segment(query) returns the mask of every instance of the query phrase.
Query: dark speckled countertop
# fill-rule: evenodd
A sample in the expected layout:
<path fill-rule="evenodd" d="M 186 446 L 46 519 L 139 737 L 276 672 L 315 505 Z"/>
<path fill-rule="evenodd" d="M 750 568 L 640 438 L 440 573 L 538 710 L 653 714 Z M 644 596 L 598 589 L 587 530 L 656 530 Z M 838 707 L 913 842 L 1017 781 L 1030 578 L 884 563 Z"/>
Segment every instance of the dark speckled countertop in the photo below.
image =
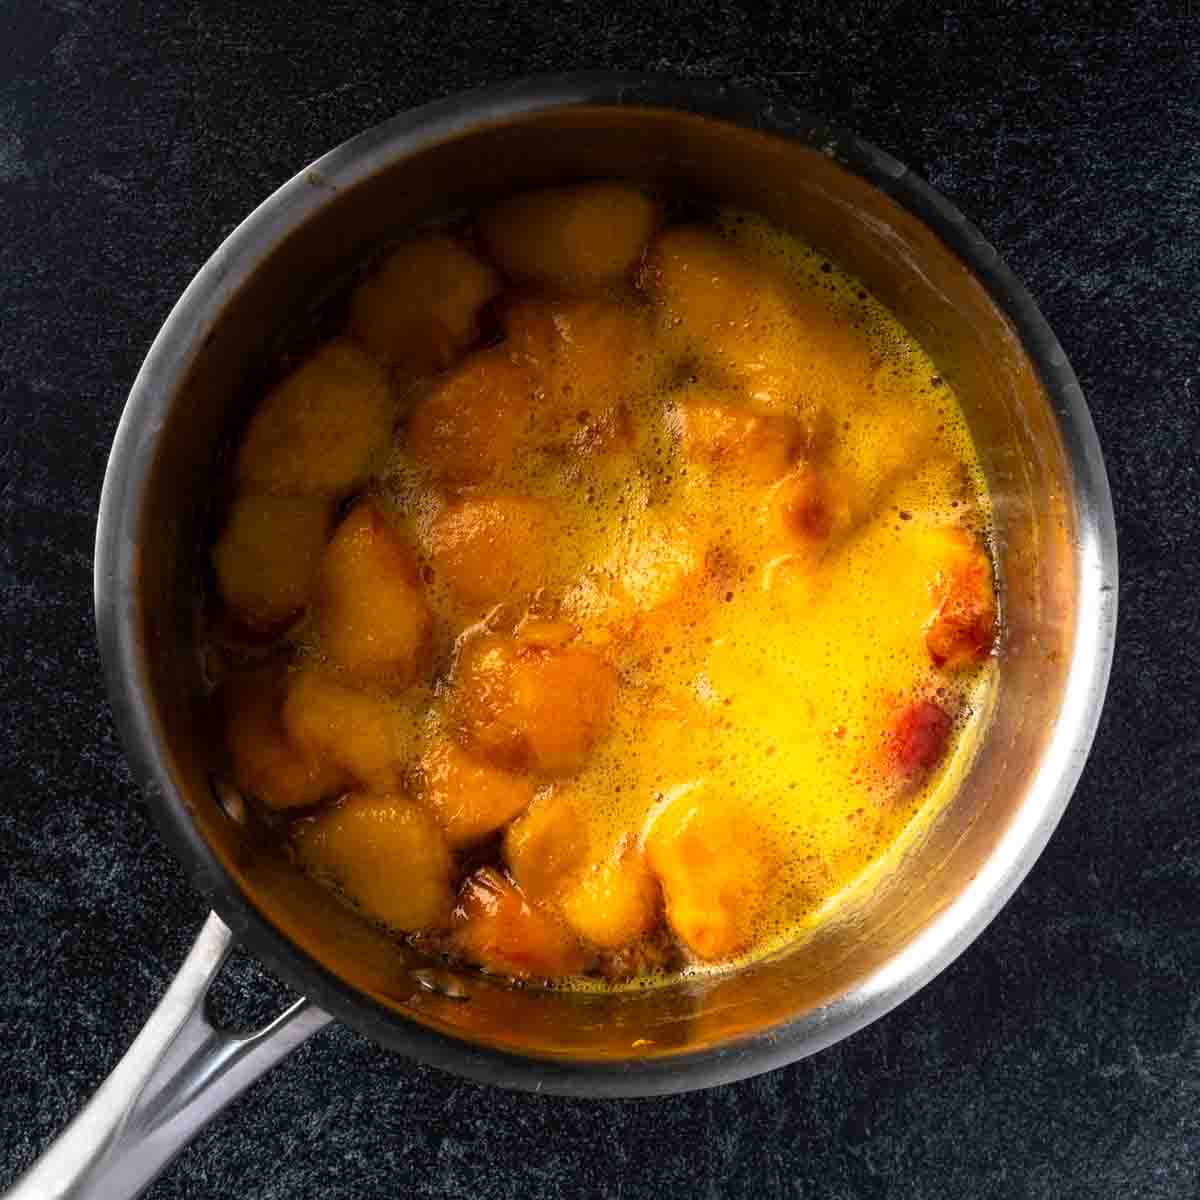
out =
<path fill-rule="evenodd" d="M 818 1057 L 743 1084 L 665 1100 L 599 1103 L 502 1093 L 409 1064 L 340 1027 L 325 1031 L 252 1089 L 152 1187 L 153 1200 L 444 1197 L 814 1197 L 1193 1198 L 1200 1193 L 1200 532 L 1200 11 L 1192 4 L 1075 6 L 994 1 L 978 17 L 858 0 L 834 4 L 542 3 L 371 4 L 341 0 L 280 5 L 14 0 L 0 6 L 0 660 L 4 730 L 0 816 L 0 1185 L 27 1164 L 112 1067 L 162 993 L 205 913 L 151 826 L 110 723 L 92 631 L 91 557 L 98 489 L 123 399 L 157 327 L 195 270 L 236 222 L 304 162 L 396 111 L 473 86 L 536 72 L 593 67 L 651 68 L 729 80 L 815 110 L 882 145 L 942 189 L 979 224 L 1035 295 L 1072 359 L 1094 413 L 1113 486 L 1123 561 L 1115 674 L 1095 750 L 1065 821 L 1016 897 L 965 955 L 898 1011 Z M 225 973 L 221 1002 L 246 1022 L 276 1008 L 283 990 L 243 955 Z"/>

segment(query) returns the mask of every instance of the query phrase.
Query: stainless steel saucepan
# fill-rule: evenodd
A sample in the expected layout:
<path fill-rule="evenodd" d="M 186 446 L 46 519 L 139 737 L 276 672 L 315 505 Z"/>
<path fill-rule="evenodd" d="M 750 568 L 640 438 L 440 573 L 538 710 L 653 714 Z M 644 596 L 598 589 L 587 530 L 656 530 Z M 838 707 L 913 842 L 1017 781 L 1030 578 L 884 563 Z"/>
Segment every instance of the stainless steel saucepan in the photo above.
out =
<path fill-rule="evenodd" d="M 350 141 L 299 173 L 238 226 L 199 272 L 164 324 L 132 389 L 112 450 L 100 508 L 95 570 L 97 625 L 110 694 L 125 744 L 162 833 L 214 910 L 171 989 L 111 1078 L 9 1197 L 115 1199 L 137 1195 L 197 1130 L 256 1077 L 330 1019 L 342 1020 L 383 1045 L 455 1073 L 500 1085 L 587 1096 L 653 1095 L 709 1086 L 779 1067 L 840 1040 L 899 1004 L 954 959 L 997 913 L 1037 858 L 1068 802 L 1096 729 L 1114 644 L 1117 563 L 1110 495 L 1092 423 L 1066 356 L 1032 300 L 985 240 L 948 201 L 882 151 L 801 112 L 711 85 L 636 76 L 585 73 L 492 88 L 406 113 Z M 196 612 L 215 463 L 269 359 L 346 265 L 402 227 L 534 185 L 600 177 L 634 178 L 753 209 L 807 239 L 860 278 L 923 342 L 963 402 L 993 493 L 1006 628 L 995 711 L 967 782 L 932 831 L 867 902 L 803 946 L 728 976 L 616 996 L 530 990 L 426 961 L 395 945 L 298 873 L 223 806 L 211 783 L 223 754 L 200 672 Z M 238 1038 L 212 1026 L 204 996 L 233 942 L 243 943 L 304 999 L 255 1036 Z"/>

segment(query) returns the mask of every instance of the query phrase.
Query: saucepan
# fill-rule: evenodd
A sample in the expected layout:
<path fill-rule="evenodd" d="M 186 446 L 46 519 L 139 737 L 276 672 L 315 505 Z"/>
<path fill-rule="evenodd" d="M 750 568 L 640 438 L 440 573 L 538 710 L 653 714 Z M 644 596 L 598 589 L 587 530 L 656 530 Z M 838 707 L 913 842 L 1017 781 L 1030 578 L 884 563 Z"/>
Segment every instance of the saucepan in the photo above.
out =
<path fill-rule="evenodd" d="M 163 836 L 214 910 L 165 999 L 102 1089 L 10 1195 L 21 1198 L 137 1196 L 189 1137 L 264 1070 L 333 1018 L 420 1062 L 496 1085 L 581 1096 L 649 1096 L 735 1081 L 815 1053 L 888 1012 L 950 963 L 992 919 L 1034 863 L 1067 804 L 1094 736 L 1109 672 L 1116 616 L 1116 546 L 1110 494 L 1091 418 L 1064 352 L 1027 292 L 958 209 L 886 153 L 794 108 L 709 84 L 639 76 L 585 73 L 498 86 L 408 112 L 346 143 L 295 176 L 250 215 L 203 266 L 162 327 L 135 382 L 114 441 L 100 506 L 95 569 L 97 627 L 112 704 L 126 748 Z M 641 180 L 685 196 L 735 203 L 803 236 L 863 281 L 922 341 L 962 401 L 992 490 L 1004 626 L 998 687 L 985 736 L 961 789 L 929 832 L 852 911 L 788 950 L 734 973 L 633 992 L 597 995 L 523 987 L 423 959 L 363 922 L 261 842 L 218 786 L 222 742 L 212 716 L 198 644 L 198 601 L 218 460 L 272 358 L 352 264 L 397 230 L 531 186 L 607 177 Z M 224 1033 L 207 1016 L 205 994 L 233 943 L 242 943 L 303 999 L 251 1037 Z"/>

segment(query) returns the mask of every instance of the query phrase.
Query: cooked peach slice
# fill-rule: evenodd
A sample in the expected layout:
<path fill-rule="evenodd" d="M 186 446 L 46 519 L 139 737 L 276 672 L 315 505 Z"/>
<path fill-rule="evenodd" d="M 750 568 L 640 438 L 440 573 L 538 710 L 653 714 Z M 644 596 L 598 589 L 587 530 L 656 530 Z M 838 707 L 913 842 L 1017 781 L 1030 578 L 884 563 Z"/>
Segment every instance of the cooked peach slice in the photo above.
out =
<path fill-rule="evenodd" d="M 308 601 L 332 520 L 332 503 L 320 497 L 284 497 L 268 495 L 243 495 L 232 503 L 224 530 L 213 547 L 211 556 L 221 598 L 237 619 L 251 629 L 269 632 L 287 624 L 301 613 Z"/>
<path fill-rule="evenodd" d="M 659 217 L 656 204 L 645 194 L 624 184 L 601 182 L 583 185 L 530 191 L 505 200 L 481 219 L 480 228 L 484 241 L 503 271 L 512 279 L 572 291 L 592 291 L 626 278 L 641 258 Z"/>
<path fill-rule="evenodd" d="M 636 616 L 613 571 L 606 568 L 589 570 L 564 590 L 561 602 L 561 612 L 579 629 L 581 642 L 595 646 L 610 645 L 619 635 L 631 631 Z"/>
<path fill-rule="evenodd" d="M 272 809 L 283 810 L 309 806 L 351 787 L 353 780 L 340 766 L 288 740 L 281 717 L 286 680 L 284 672 L 272 667 L 227 676 L 219 694 L 227 747 L 231 757 L 234 782 L 238 788 Z"/>
<path fill-rule="evenodd" d="M 432 234 L 407 241 L 390 253 L 377 269 L 356 287 L 349 301 L 349 324 L 352 334 L 382 360 L 419 371 L 434 371 L 446 368 L 479 338 L 478 312 L 500 290 L 501 282 L 496 271 L 456 240 L 443 234 Z"/>
<path fill-rule="evenodd" d="M 502 346 L 470 355 L 442 378 L 417 402 L 409 419 L 406 442 L 407 453 L 445 480 L 456 483 L 479 482 L 510 466 L 516 448 L 531 422 L 534 384 L 527 367 L 515 362 Z"/>
<path fill-rule="evenodd" d="M 336 885 L 364 914 L 398 930 L 410 932 L 442 928 L 448 924 L 453 901 L 450 885 L 451 858 L 440 830 L 432 817 L 405 796 L 390 792 L 369 792 L 350 795 L 319 815 L 293 825 L 290 838 L 298 862 L 313 875 Z"/>
<path fill-rule="evenodd" d="M 504 857 L 510 873 L 527 895 L 540 902 L 554 897 L 581 867 L 588 848 L 588 841 L 582 813 L 572 793 L 559 784 L 550 792 L 540 795 L 506 830 L 504 838 Z"/>
<path fill-rule="evenodd" d="M 502 319 L 508 346 L 518 359 L 528 365 L 543 392 L 547 419 L 552 423 L 563 419 L 583 425 L 587 418 L 599 418 L 617 409 L 649 379 L 651 345 L 648 325 L 640 309 L 601 300 L 548 301 L 524 297 L 506 306 Z"/>
<path fill-rule="evenodd" d="M 321 670 L 306 668 L 292 673 L 289 680 L 282 713 L 283 728 L 293 744 L 323 761 L 335 764 L 362 785 L 394 785 L 402 767 L 406 749 L 401 725 L 387 699 L 350 686 Z"/>
<path fill-rule="evenodd" d="M 652 618 L 661 618 L 662 627 L 679 617 L 680 606 L 686 603 L 706 570 L 706 553 L 701 534 L 683 520 L 672 522 L 649 515 L 625 527 L 602 563 L 573 582 L 562 595 L 561 612 L 579 628 L 581 640 L 598 646 L 651 627 Z"/>
<path fill-rule="evenodd" d="M 639 776 L 643 786 L 653 794 L 660 793 L 678 771 L 678 764 L 693 764 L 696 771 L 718 768 L 721 760 L 714 744 L 729 721 L 729 710 L 722 705 L 726 695 L 720 675 L 710 670 L 713 655 L 710 651 L 700 687 L 643 687 L 632 701 L 635 706 L 640 765 Z"/>
<path fill-rule="evenodd" d="M 866 335 L 845 318 L 810 303 L 801 311 L 790 310 L 787 318 L 773 318 L 762 330 L 727 331 L 713 339 L 712 360 L 723 376 L 740 388 L 750 402 L 765 410 L 799 416 L 814 435 L 821 430 L 822 415 L 829 411 L 852 412 L 868 400 L 872 374 L 860 365 L 871 360 Z"/>
<path fill-rule="evenodd" d="M 251 418 L 238 453 L 237 476 L 247 489 L 282 495 L 336 496 L 357 487 L 366 479 L 372 459 L 390 443 L 394 414 L 393 396 L 385 371 L 356 342 L 337 337 L 321 348 L 267 394 Z"/>
<path fill-rule="evenodd" d="M 580 768 L 594 744 L 607 732 L 612 718 L 617 686 L 614 668 L 599 655 L 581 647 L 546 648 L 497 635 L 486 635 L 470 640 L 461 654 L 456 673 L 456 716 L 468 741 L 492 761 L 513 769 L 529 768 L 548 776 L 568 775 Z"/>
<path fill-rule="evenodd" d="M 978 664 L 989 656 L 997 635 L 997 609 L 990 561 L 982 546 L 959 529 L 944 529 L 936 532 L 946 545 L 943 564 L 931 586 L 934 610 L 926 626 L 926 647 L 935 666 L 953 669 Z"/>
<path fill-rule="evenodd" d="M 581 969 L 585 961 L 581 948 L 568 930 L 550 917 L 532 907 L 517 887 L 492 868 L 483 868 L 464 883 L 454 915 L 456 946 L 465 957 L 489 970 L 515 977 L 548 979 L 570 974 Z"/>
<path fill-rule="evenodd" d="M 769 589 L 778 581 L 808 585 L 814 582 L 814 569 L 848 540 L 884 514 L 888 498 L 895 488 L 917 473 L 926 459 L 927 440 L 900 426 L 888 447 L 874 447 L 875 453 L 855 455 L 853 471 L 822 461 L 801 463 L 769 491 L 765 508 L 766 530 L 771 549 L 778 554 L 767 564 L 763 582 Z M 914 562 L 941 554 L 937 546 L 926 544 L 913 547 Z"/>
<path fill-rule="evenodd" d="M 745 813 L 743 800 L 700 781 L 675 788 L 653 815 L 644 839 L 646 860 L 663 887 L 668 921 L 677 935 L 698 957 L 711 961 L 729 957 L 747 950 L 754 939 L 755 921 L 765 904 L 774 862 L 764 835 Z"/>
<path fill-rule="evenodd" d="M 430 642 L 432 619 L 413 553 L 388 524 L 371 500 L 360 501 L 338 528 L 326 552 L 318 579 L 315 601 L 320 646 L 331 663 L 362 683 L 377 683 L 399 688 L 411 683 L 420 670 Z"/>
<path fill-rule="evenodd" d="M 783 333 L 790 331 L 789 292 L 779 275 L 754 264 L 734 242 L 711 231 L 684 226 L 666 230 L 652 241 L 642 276 L 643 287 L 665 308 L 668 324 L 699 347 L 712 346 L 710 339 L 741 336 L 751 348 L 781 325 Z"/>
<path fill-rule="evenodd" d="M 705 389 L 695 387 L 680 396 L 676 409 L 683 455 L 689 461 L 755 484 L 770 484 L 787 474 L 806 448 L 808 440 L 804 426 L 792 416 L 756 412 L 751 406 L 730 404 Z"/>
<path fill-rule="evenodd" d="M 622 597 L 635 613 L 643 615 L 658 611 L 678 603 L 684 596 L 689 585 L 704 568 L 704 554 L 698 536 L 690 529 L 677 523 L 672 528 L 666 521 L 647 517 L 635 534 L 622 542 L 612 563 Z"/>
<path fill-rule="evenodd" d="M 511 494 L 482 497 L 469 497 L 447 507 L 433 521 L 429 535 L 429 557 L 437 579 L 446 585 L 455 601 L 467 608 L 488 608 L 500 602 L 522 598 L 544 585 L 559 532 L 559 523 L 552 508 L 545 500 Z"/>
<path fill-rule="evenodd" d="M 565 646 L 576 639 L 578 631 L 576 626 L 568 621 L 529 613 L 518 623 L 513 636 L 520 642 L 544 649 L 557 649 Z"/>
<path fill-rule="evenodd" d="M 890 720 L 885 733 L 884 746 L 887 763 L 903 781 L 918 781 L 942 759 L 953 723 L 951 715 L 932 699 L 924 698 L 909 702 L 898 709 Z"/>
<path fill-rule="evenodd" d="M 783 273 L 768 261 L 754 258 L 732 240 L 702 229 L 680 227 L 662 232 L 650 246 L 642 284 L 664 309 L 666 333 L 681 349 L 743 388 L 749 400 L 773 411 L 808 412 L 836 398 L 838 408 L 852 407 L 866 396 L 872 380 L 873 359 L 866 336 L 848 318 L 815 301 L 802 301 Z"/>
<path fill-rule="evenodd" d="M 422 796 L 425 806 L 435 814 L 451 846 L 465 845 L 501 828 L 528 807 L 534 795 L 536 783 L 528 774 L 507 771 L 466 751 L 450 738 L 441 736 L 430 745 L 420 762 L 424 786 Z"/>
<path fill-rule="evenodd" d="M 563 916 L 574 931 L 586 941 L 603 949 L 614 950 L 630 944 L 651 931 L 657 922 L 659 910 L 659 888 L 640 853 L 629 852 L 596 864 L 564 895 L 562 902 Z"/>

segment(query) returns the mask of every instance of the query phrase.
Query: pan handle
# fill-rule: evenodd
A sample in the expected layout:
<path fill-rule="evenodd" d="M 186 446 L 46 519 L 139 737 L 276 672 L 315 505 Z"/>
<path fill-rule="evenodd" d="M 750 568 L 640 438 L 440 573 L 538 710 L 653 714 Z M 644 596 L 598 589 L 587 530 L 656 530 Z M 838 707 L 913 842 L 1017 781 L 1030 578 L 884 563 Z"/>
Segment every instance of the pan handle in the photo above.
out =
<path fill-rule="evenodd" d="M 5 1195 L 3 1200 L 135 1200 L 199 1131 L 250 1084 L 331 1020 L 329 1014 L 302 998 L 264 1028 L 247 1036 L 233 1036 L 213 1026 L 206 1012 L 206 996 L 233 946 L 233 934 L 214 912 L 208 918 L 170 988 L 115 1069 L 57 1139 Z"/>

